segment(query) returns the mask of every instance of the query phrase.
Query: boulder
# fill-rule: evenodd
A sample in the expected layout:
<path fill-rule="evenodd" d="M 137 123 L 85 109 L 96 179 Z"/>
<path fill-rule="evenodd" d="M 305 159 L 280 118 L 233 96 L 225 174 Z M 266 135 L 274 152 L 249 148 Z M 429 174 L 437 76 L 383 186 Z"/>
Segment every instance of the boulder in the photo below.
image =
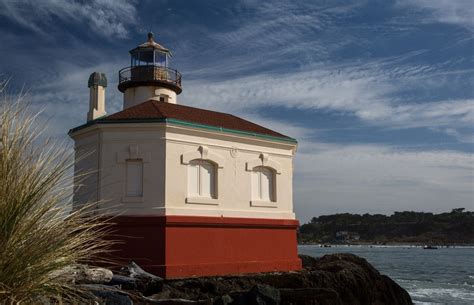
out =
<path fill-rule="evenodd" d="M 252 305 L 279 305 L 281 301 L 280 291 L 273 287 L 266 285 L 256 285 L 247 293 L 245 297 L 246 300 L 245 304 Z"/>
<path fill-rule="evenodd" d="M 213 305 L 232 305 L 232 304 L 234 301 L 234 299 L 230 296 L 227 294 L 217 298 L 218 299 L 214 301 Z"/>
<path fill-rule="evenodd" d="M 316 304 L 335 305 L 339 305 L 343 304 L 340 299 L 338 293 L 331 289 L 321 288 L 306 288 L 286 289 L 280 289 L 282 304 Z"/>
<path fill-rule="evenodd" d="M 343 304 L 359 305 L 398 304 L 403 305 L 412 303 L 409 293 L 387 276 L 382 275 L 370 264 L 364 259 L 355 255 L 346 253 L 344 254 L 336 254 L 326 255 L 320 258 L 314 259 L 304 259 L 306 262 L 305 270 L 308 270 L 307 276 L 311 279 L 314 287 L 329 289 L 335 291 Z"/>
<path fill-rule="evenodd" d="M 311 269 L 317 265 L 317 258 L 307 255 L 299 255 L 299 259 L 300 258 L 302 263 L 302 267 L 305 269 Z"/>
<path fill-rule="evenodd" d="M 217 299 L 214 303 L 214 305 L 279 305 L 281 301 L 280 292 L 279 290 L 273 287 L 266 285 L 259 285 L 261 284 L 253 286 L 249 291 L 234 292 L 230 295 L 226 295 Z"/>
<path fill-rule="evenodd" d="M 304 270 L 297 272 L 282 272 L 255 274 L 236 276 L 192 278 L 191 279 L 165 280 L 163 290 L 168 291 L 171 297 L 193 300 L 213 299 L 216 305 L 264 304 L 299 305 L 316 304 L 339 305 L 345 304 L 352 305 L 407 305 L 412 304 L 409 294 L 395 282 L 388 277 L 380 274 L 377 270 L 364 259 L 352 254 L 332 254 L 317 258 L 302 255 Z M 223 295 L 229 295 L 233 300 L 223 299 Z"/>

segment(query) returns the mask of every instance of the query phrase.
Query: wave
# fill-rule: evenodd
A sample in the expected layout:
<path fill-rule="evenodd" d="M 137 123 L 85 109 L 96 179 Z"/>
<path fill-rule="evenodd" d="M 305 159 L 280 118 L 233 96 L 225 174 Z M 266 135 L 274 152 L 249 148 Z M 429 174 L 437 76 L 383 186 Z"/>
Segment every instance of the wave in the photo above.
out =
<path fill-rule="evenodd" d="M 407 289 L 415 304 L 454 304 L 452 300 L 456 300 L 456 304 L 473 304 L 474 300 L 474 295 L 472 290 L 461 289 L 457 288 L 425 287 L 414 287 Z"/>
<path fill-rule="evenodd" d="M 395 278 L 396 281 L 401 283 L 414 284 L 430 284 L 437 283 L 442 285 L 453 286 L 463 286 L 474 287 L 474 284 L 469 282 L 463 281 L 465 282 L 456 283 L 444 282 L 440 283 L 431 279 L 417 279 L 399 278 Z M 469 276 L 469 279 L 473 279 L 474 277 Z"/>

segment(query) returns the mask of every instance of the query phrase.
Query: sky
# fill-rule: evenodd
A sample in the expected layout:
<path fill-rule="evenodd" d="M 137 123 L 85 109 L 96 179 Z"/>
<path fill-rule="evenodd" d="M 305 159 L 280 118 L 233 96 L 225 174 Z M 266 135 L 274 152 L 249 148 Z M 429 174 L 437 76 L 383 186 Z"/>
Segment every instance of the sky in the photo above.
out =
<path fill-rule="evenodd" d="M 187 1 L 63 0 L 0 0 L 0 76 L 10 79 L 8 92 L 26 91 L 32 107 L 45 110 L 41 116 L 49 121 L 49 135 L 67 140 L 67 130 L 85 122 L 88 108 L 87 76 L 94 71 L 106 73 L 109 83 L 106 93 L 106 111 L 111 114 L 122 109 L 122 94 L 117 90 L 118 70 L 129 65 L 129 50 L 146 40 L 146 33 L 153 30 L 156 41 L 173 51 L 171 66 L 183 74 L 183 93 L 177 98 L 180 104 L 232 113 L 296 138 L 299 144 L 295 158 L 294 189 L 294 204 L 297 217 L 303 222 L 320 215 L 345 212 L 390 214 L 396 210 L 442 212 L 461 207 L 474 211 L 474 3 L 470 0 L 323 1 Z"/>

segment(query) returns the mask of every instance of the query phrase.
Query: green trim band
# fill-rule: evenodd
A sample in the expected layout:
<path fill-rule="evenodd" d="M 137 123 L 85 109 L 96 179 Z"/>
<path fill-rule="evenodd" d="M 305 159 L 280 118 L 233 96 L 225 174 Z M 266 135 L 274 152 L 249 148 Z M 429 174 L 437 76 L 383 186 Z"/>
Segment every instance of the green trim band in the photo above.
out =
<path fill-rule="evenodd" d="M 237 134 L 241 135 L 252 136 L 265 139 L 274 140 L 293 143 L 297 143 L 297 140 L 289 137 L 285 138 L 262 134 L 243 131 L 231 129 L 207 125 L 195 123 L 192 123 L 175 119 L 165 119 L 167 123 L 172 123 L 185 126 L 189 126 L 216 131 L 220 131 L 224 132 Z"/>
<path fill-rule="evenodd" d="M 297 145 L 297 140 L 293 138 L 288 137 L 286 138 L 268 135 L 225 128 L 202 124 L 188 122 L 175 119 L 166 118 L 156 119 L 138 119 L 116 120 L 103 120 L 99 119 L 92 121 L 72 129 L 67 133 L 70 134 L 87 127 L 92 125 L 99 124 L 105 124 L 128 123 L 168 123 L 185 126 L 209 130 L 213 131 L 217 131 L 241 135 L 276 141 L 292 143 Z"/>

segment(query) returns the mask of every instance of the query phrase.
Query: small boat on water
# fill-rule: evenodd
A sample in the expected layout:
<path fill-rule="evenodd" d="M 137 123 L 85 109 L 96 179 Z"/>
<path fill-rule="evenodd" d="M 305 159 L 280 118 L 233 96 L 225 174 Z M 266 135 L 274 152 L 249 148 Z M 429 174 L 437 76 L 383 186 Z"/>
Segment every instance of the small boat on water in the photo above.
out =
<path fill-rule="evenodd" d="M 429 245 L 426 245 L 422 248 L 425 249 L 439 249 L 435 246 Z"/>

